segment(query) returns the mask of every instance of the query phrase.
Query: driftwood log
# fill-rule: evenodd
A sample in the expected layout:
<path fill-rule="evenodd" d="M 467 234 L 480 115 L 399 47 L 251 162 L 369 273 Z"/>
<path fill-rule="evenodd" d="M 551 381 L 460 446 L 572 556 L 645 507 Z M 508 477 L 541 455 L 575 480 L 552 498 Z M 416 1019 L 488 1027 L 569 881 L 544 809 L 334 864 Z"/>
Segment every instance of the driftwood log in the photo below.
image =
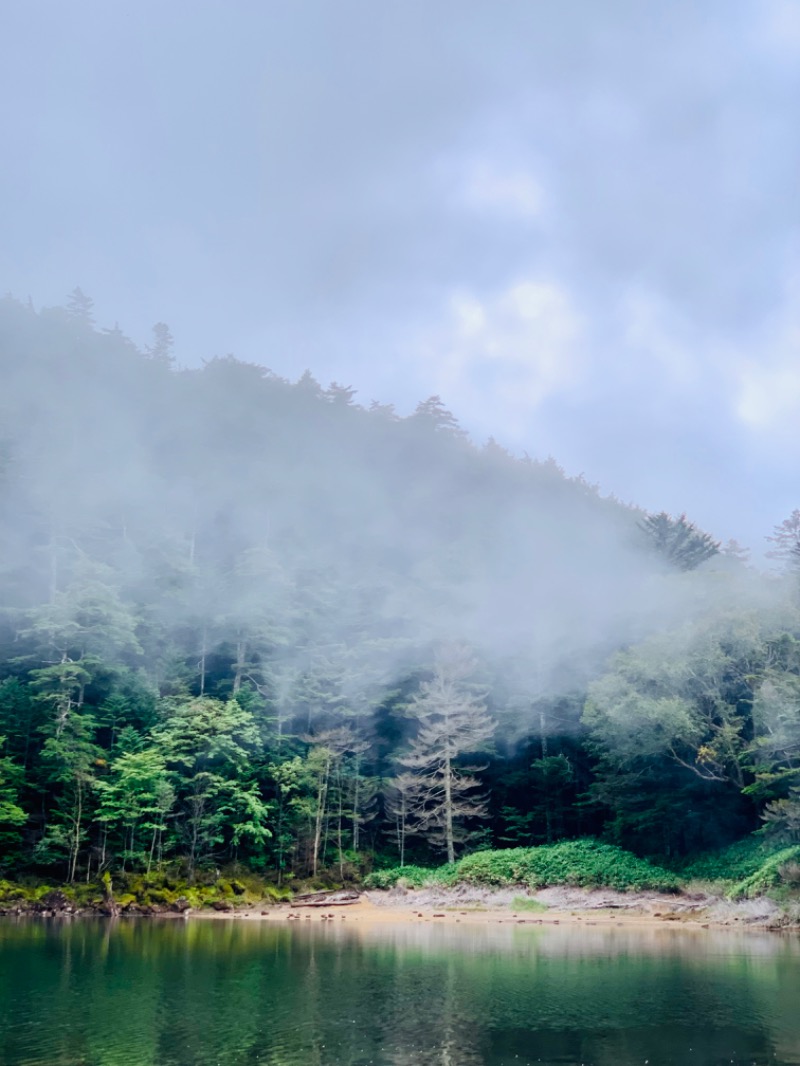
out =
<path fill-rule="evenodd" d="M 294 897 L 290 902 L 291 907 L 317 907 L 344 906 L 357 903 L 361 897 L 360 893 L 353 890 L 333 890 L 301 894 Z"/>

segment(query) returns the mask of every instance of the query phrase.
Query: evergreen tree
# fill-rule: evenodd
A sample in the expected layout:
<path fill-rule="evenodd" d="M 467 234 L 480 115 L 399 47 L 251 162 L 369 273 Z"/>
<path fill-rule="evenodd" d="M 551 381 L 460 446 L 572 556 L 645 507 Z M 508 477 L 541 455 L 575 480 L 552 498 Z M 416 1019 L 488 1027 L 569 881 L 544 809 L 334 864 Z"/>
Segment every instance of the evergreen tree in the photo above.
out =
<path fill-rule="evenodd" d="M 146 348 L 146 353 L 149 358 L 167 367 L 172 366 L 174 359 L 173 355 L 174 339 L 168 325 L 160 321 L 152 327 L 152 341 Z"/>
<path fill-rule="evenodd" d="M 94 303 L 92 299 L 84 293 L 80 287 L 75 287 L 71 292 L 67 298 L 67 310 L 70 316 L 90 328 L 94 323 L 93 312 Z"/>
<path fill-rule="evenodd" d="M 664 512 L 653 515 L 649 515 L 640 523 L 640 527 L 646 535 L 653 549 L 672 566 L 681 571 L 692 571 L 719 552 L 721 546 L 710 535 L 700 530 L 682 514 L 676 519 Z"/>

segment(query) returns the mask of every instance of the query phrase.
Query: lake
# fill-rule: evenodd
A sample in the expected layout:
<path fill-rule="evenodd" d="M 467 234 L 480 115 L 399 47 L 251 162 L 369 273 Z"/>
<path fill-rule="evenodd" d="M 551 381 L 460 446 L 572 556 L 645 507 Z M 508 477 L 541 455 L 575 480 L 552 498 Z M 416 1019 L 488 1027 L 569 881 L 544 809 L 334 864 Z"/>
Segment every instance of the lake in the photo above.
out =
<path fill-rule="evenodd" d="M 721 1064 L 800 1065 L 800 939 L 772 934 L 632 927 L 393 925 L 359 928 L 342 922 L 282 924 L 253 921 L 86 920 L 40 922 L 0 919 L 0 1063 L 4 1066 L 235 1066 L 339 1066 L 584 1064 L 588 1066 L 706 1066 Z"/>

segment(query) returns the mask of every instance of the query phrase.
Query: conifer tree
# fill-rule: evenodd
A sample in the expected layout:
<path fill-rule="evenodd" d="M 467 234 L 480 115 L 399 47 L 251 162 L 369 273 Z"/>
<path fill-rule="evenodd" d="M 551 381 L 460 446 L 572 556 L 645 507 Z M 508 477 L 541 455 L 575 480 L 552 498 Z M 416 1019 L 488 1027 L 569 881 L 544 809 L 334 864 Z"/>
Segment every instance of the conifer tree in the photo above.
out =
<path fill-rule="evenodd" d="M 719 552 L 720 544 L 688 520 L 685 514 L 681 514 L 677 519 L 664 512 L 653 515 L 648 515 L 638 526 L 646 534 L 652 546 L 669 564 L 682 571 L 692 571 Z"/>
<path fill-rule="evenodd" d="M 85 294 L 79 286 L 76 286 L 67 297 L 67 311 L 73 318 L 79 320 L 90 328 L 94 323 L 93 312 L 94 302 L 89 296 Z"/>

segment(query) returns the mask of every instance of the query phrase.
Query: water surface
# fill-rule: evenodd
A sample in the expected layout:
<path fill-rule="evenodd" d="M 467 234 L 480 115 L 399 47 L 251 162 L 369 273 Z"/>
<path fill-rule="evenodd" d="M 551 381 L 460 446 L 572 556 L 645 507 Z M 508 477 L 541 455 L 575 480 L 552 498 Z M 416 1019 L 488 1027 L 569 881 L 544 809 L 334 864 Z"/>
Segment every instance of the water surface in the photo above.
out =
<path fill-rule="evenodd" d="M 611 927 L 466 926 L 404 925 L 369 928 L 330 923 L 283 925 L 253 921 L 116 921 L 30 922 L 0 921 L 0 1065 L 5 1066 L 334 1066 L 472 1066 L 556 1066 L 714 1066 L 726 1064 L 800 1065 L 800 940 L 770 934 Z"/>

